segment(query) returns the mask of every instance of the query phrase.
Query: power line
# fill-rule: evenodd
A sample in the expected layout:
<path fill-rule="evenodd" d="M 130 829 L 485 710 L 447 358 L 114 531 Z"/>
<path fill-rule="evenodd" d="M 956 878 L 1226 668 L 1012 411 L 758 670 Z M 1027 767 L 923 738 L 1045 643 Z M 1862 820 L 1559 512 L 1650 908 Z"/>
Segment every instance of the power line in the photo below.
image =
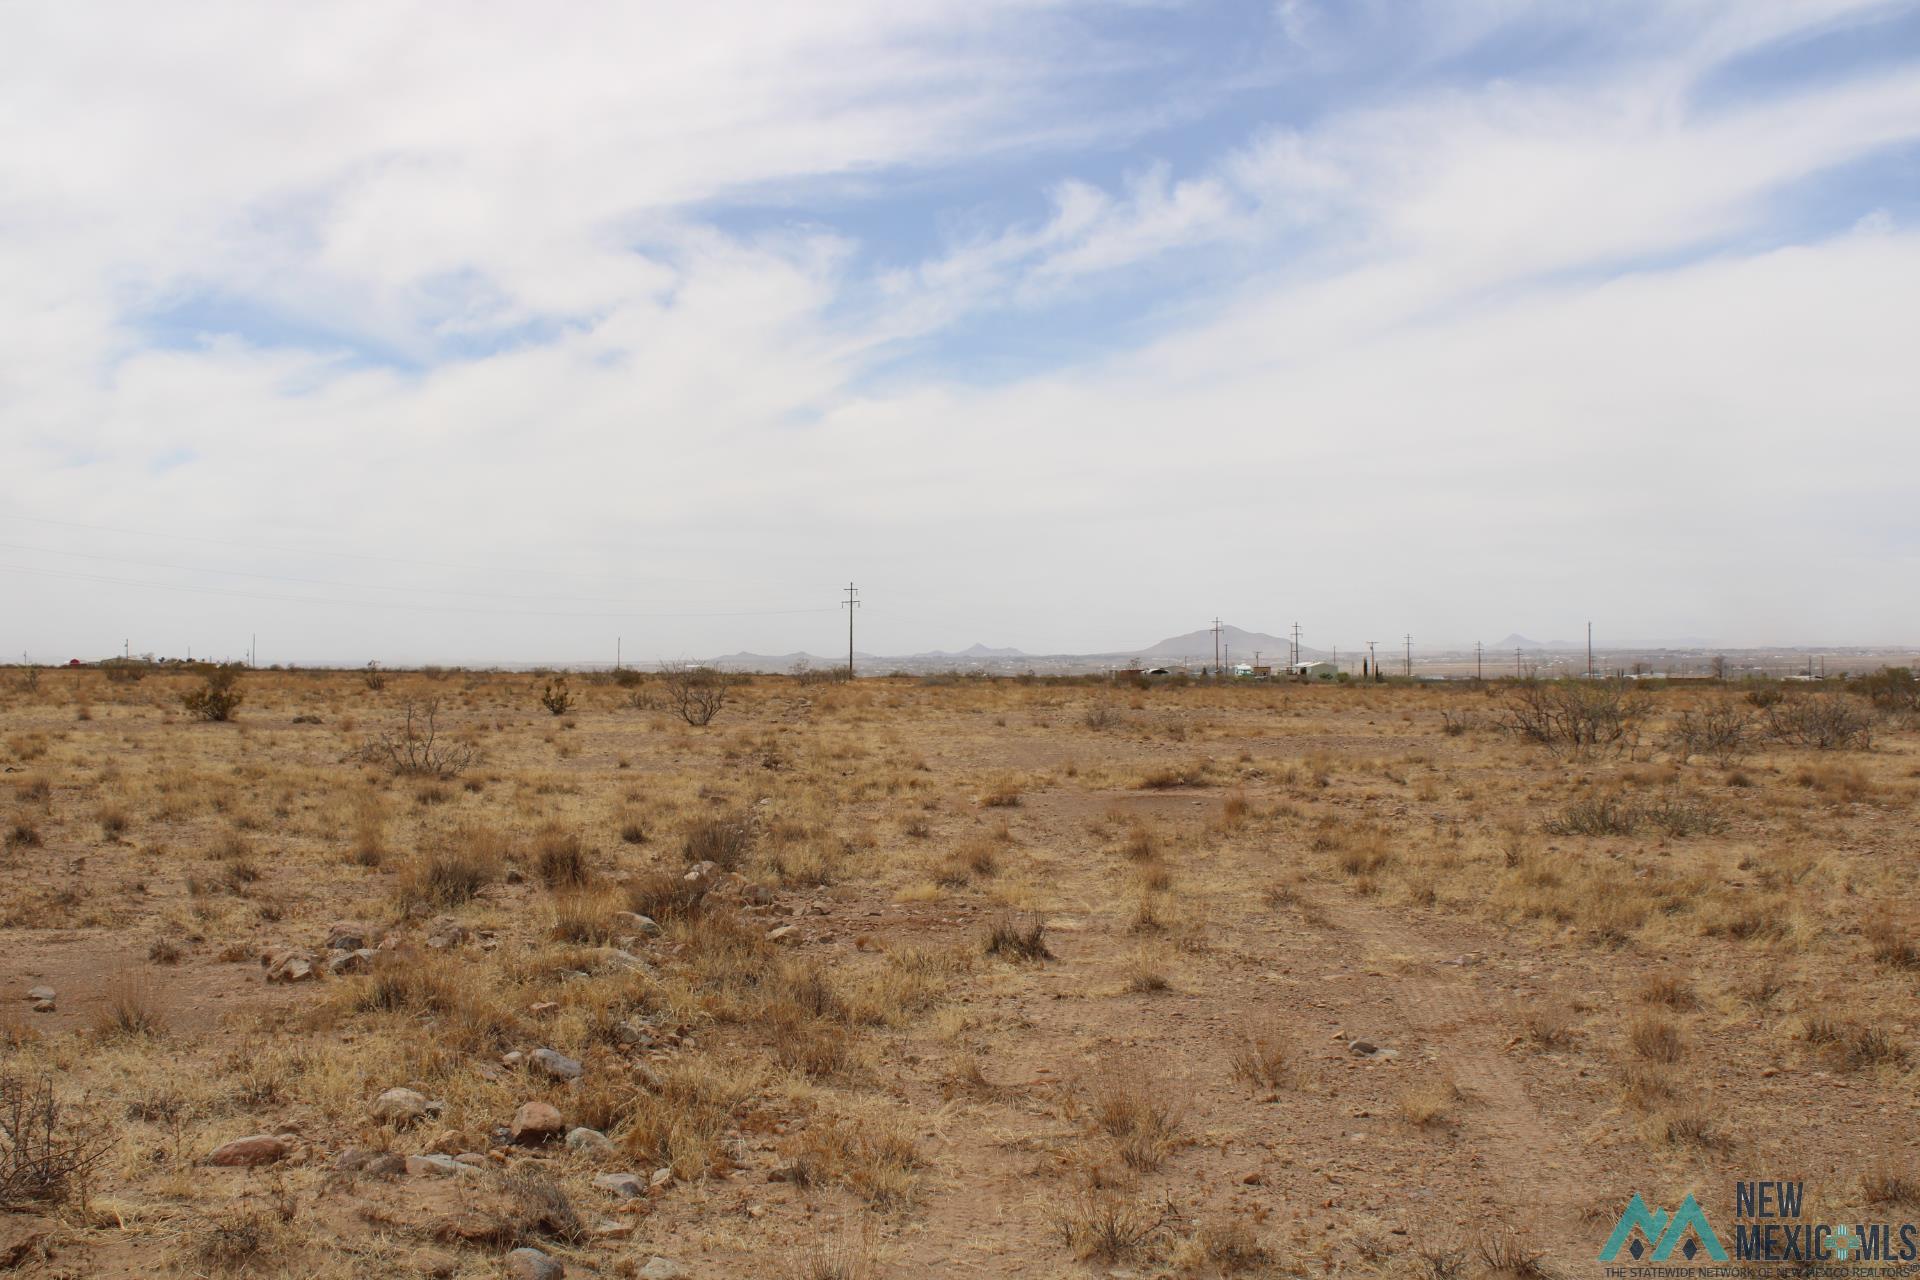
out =
<path fill-rule="evenodd" d="M 847 677 L 850 683 L 854 678 L 854 612 L 860 606 L 855 585 L 850 581 L 845 590 L 847 598 L 841 605 L 847 609 L 848 627 L 848 654 Z"/>
<path fill-rule="evenodd" d="M 693 611 L 664 612 L 519 610 L 470 606 L 427 605 L 398 602 L 346 600 L 149 582 L 62 570 L 45 569 L 0 563 L 0 571 L 136 587 L 167 592 L 182 592 L 240 599 L 268 600 L 342 608 L 396 609 L 430 613 L 491 615 L 514 617 L 596 618 L 699 618 L 781 616 L 823 613 L 825 608 L 769 610 Z"/>

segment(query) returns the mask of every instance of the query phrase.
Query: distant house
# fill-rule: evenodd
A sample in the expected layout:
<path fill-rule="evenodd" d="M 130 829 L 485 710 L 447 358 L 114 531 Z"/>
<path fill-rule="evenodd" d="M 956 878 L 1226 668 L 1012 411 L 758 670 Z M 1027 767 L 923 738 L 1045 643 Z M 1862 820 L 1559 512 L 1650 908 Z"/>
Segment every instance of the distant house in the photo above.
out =
<path fill-rule="evenodd" d="M 1256 672 L 1252 665 L 1244 662 L 1236 664 L 1232 669 L 1233 676 L 1237 678 L 1251 678 Z"/>
<path fill-rule="evenodd" d="M 1301 680 L 1332 680 L 1338 677 L 1338 667 L 1333 662 L 1322 661 L 1304 661 L 1292 664 L 1288 668 L 1289 673 L 1293 678 Z"/>

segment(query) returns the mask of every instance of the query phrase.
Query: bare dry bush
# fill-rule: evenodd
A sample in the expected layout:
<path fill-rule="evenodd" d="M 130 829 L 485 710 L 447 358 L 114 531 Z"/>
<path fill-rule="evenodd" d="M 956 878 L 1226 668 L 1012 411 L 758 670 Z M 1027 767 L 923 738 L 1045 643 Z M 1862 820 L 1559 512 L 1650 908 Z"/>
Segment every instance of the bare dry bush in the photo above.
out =
<path fill-rule="evenodd" d="M 34 1205 L 58 1205 L 84 1189 L 110 1153 L 116 1141 L 111 1123 L 93 1109 L 77 1111 L 60 1103 L 50 1076 L 30 1077 L 11 1073 L 0 1076 L 0 1209 L 22 1209 Z"/>
<path fill-rule="evenodd" d="M 688 724 L 699 728 L 708 725 L 725 706 L 729 696 L 731 680 L 724 673 L 711 667 L 682 662 L 661 663 L 661 689 L 667 705 Z"/>
<path fill-rule="evenodd" d="M 244 699 L 238 685 L 239 677 L 244 669 L 240 664 L 231 663 L 212 667 L 203 672 L 201 687 L 190 691 L 182 696 L 182 704 L 191 713 L 203 721 L 224 722 L 231 720 Z"/>
<path fill-rule="evenodd" d="M 404 704 L 401 723 L 368 736 L 357 752 L 361 761 L 386 767 L 397 775 L 426 777 L 445 780 L 457 777 L 474 762 L 477 749 L 471 744 L 457 741 L 442 734 L 438 722 L 441 702 L 437 698 L 417 702 L 410 699 Z"/>
<path fill-rule="evenodd" d="M 1171 1197 L 1153 1203 L 1124 1198 L 1110 1191 L 1091 1191 L 1083 1194 L 1056 1215 L 1054 1225 L 1061 1244 L 1081 1260 L 1108 1263 L 1124 1263 L 1168 1240 L 1181 1228 L 1185 1219 Z"/>
<path fill-rule="evenodd" d="M 1524 739 L 1544 746 L 1557 755 L 1583 756 L 1631 749 L 1638 741 L 1638 728 L 1647 711 L 1647 698 L 1631 691 L 1623 680 L 1527 680 L 1516 683 L 1501 710 L 1503 727 Z"/>
<path fill-rule="evenodd" d="M 1767 707 L 1764 712 L 1765 730 L 1770 737 L 1785 744 L 1820 750 L 1868 750 L 1872 741 L 1872 717 L 1857 701 L 1845 694 L 1821 693 L 1787 697 Z"/>
<path fill-rule="evenodd" d="M 1732 765 L 1752 750 L 1755 725 L 1749 713 L 1731 702 L 1716 701 L 1702 710 L 1683 710 L 1666 737 L 1667 748 L 1683 760 L 1697 756 L 1707 757 L 1722 767 Z"/>

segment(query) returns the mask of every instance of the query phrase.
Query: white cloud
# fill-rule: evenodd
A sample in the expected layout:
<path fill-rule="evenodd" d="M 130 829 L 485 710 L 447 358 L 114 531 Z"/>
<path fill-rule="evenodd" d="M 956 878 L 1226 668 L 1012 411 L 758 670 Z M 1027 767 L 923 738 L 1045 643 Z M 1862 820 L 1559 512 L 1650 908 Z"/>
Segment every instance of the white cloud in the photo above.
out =
<path fill-rule="evenodd" d="M 1881 584 L 1920 555 L 1908 508 L 1920 447 L 1897 413 L 1920 389 L 1901 344 L 1920 277 L 1920 243 L 1877 196 L 1821 234 L 1762 249 L 1773 195 L 1920 134 L 1920 79 L 1892 74 L 1768 90 L 1708 111 L 1691 90 L 1731 55 L 1860 12 L 1860 5 L 1648 6 L 1639 16 L 1662 37 L 1569 75 L 1379 93 L 1198 160 L 1130 150 L 1124 180 L 1102 187 L 1061 157 L 1042 217 L 983 229 L 875 282 L 864 275 L 862 233 L 821 219 L 745 232 L 710 208 L 748 192 L 977 170 L 993 155 L 1091 131 L 1062 109 L 1084 76 L 1047 5 L 575 8 L 564 23 L 528 10 L 397 7 L 12 8 L 0 21 L 0 426 L 0 511 L 228 540 L 167 543 L 0 519 L 0 564 L 100 575 L 102 566 L 23 545 L 413 589 L 415 604 L 464 609 L 505 593 L 558 597 L 555 614 L 825 607 L 850 573 L 872 584 L 871 648 L 952 646 L 974 640 L 1080 648 L 1143 641 L 1219 611 L 1254 626 L 1305 613 L 1325 635 L 1570 628 L 1593 609 L 1641 630 L 1774 638 L 1876 639 L 1914 634 L 1920 614 Z M 150 648 L 226 642 L 267 616 L 282 655 L 586 658 L 623 630 L 630 654 L 829 646 L 838 617 L 687 620 L 438 614 L 163 592 L 1 571 L 0 643 L 92 652 L 140 627 Z M 938 346 L 955 321 L 1041 335 L 1049 307 L 1171 276 L 1204 259 L 1157 340 L 985 388 L 943 375 L 938 359 L 874 383 L 873 359 L 903 338 Z M 136 322 L 157 307 L 215 296 L 338 339 L 261 348 L 236 337 L 160 350 Z M 389 595 L 143 568 L 107 572 L 156 582 L 365 602 Z M 1494 4 L 1427 12 L 1434 48 L 1465 49 L 1528 7 Z M 1283 6 L 1316 58 L 1338 57 L 1329 27 L 1308 6 Z M 364 348 L 398 355 L 411 369 L 353 359 Z"/>

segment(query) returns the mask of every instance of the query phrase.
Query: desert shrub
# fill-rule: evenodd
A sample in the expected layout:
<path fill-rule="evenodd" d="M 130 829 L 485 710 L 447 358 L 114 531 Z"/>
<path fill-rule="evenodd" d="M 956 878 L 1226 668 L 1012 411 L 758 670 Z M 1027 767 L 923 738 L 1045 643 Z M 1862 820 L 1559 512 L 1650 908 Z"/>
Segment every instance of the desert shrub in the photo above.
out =
<path fill-rule="evenodd" d="M 94 1014 L 93 1030 L 102 1037 L 155 1037 L 165 1033 L 165 1021 L 152 985 L 134 972 L 121 972 L 109 982 L 103 1001 Z"/>
<path fill-rule="evenodd" d="M 688 826 L 682 838 L 682 857 L 688 863 L 711 862 L 722 869 L 733 870 L 745 860 L 752 841 L 752 828 L 748 819 L 736 814 L 720 814 L 697 819 Z"/>
<path fill-rule="evenodd" d="M 666 704 L 688 724 L 697 727 L 705 727 L 725 707 L 731 682 L 727 676 L 715 668 L 682 662 L 661 664 L 661 685 Z"/>
<path fill-rule="evenodd" d="M 1081 717 L 1084 727 L 1094 731 L 1103 731 L 1114 727 L 1122 722 L 1122 716 L 1112 704 L 1105 702 L 1092 702 L 1084 710 Z"/>
<path fill-rule="evenodd" d="M 1270 1091 L 1300 1086 L 1303 1071 L 1301 1057 L 1290 1038 L 1277 1023 L 1248 1029 L 1232 1051 L 1228 1062 L 1233 1076 L 1255 1090 Z"/>
<path fill-rule="evenodd" d="M 63 1203 L 83 1187 L 112 1150 L 115 1141 L 112 1125 L 95 1109 L 72 1109 L 61 1104 L 49 1075 L 33 1078 L 11 1073 L 0 1076 L 0 1208 L 9 1210 Z"/>
<path fill-rule="evenodd" d="M 576 705 L 577 698 L 570 690 L 564 677 L 558 677 L 545 682 L 539 698 L 540 704 L 551 714 L 556 717 L 563 716 Z"/>
<path fill-rule="evenodd" d="M 1053 1225 L 1062 1245 L 1084 1261 L 1122 1263 L 1163 1242 L 1182 1226 L 1184 1219 L 1171 1197 L 1154 1203 L 1125 1199 L 1109 1190 L 1086 1193 L 1056 1214 Z"/>
<path fill-rule="evenodd" d="M 1177 1137 L 1182 1121 L 1182 1108 L 1172 1092 L 1152 1076 L 1141 1062 L 1124 1069 L 1114 1068 L 1103 1073 L 1088 1086 L 1082 1101 L 1092 1127 L 1112 1143 L 1115 1153 L 1128 1167 L 1142 1171 L 1155 1170 L 1179 1142 Z"/>
<path fill-rule="evenodd" d="M 1649 801 L 1635 801 L 1616 792 L 1596 792 L 1572 801 L 1560 814 L 1544 822 L 1543 829 L 1551 835 L 1617 836 L 1630 835 L 1644 826 L 1652 825 L 1671 837 L 1680 838 L 1698 834 L 1714 834 L 1725 829 L 1725 820 L 1712 809 L 1679 795 L 1665 795 Z"/>
<path fill-rule="evenodd" d="M 110 684 L 134 684 L 143 679 L 147 672 L 149 664 L 142 660 L 108 658 L 98 664 Z"/>
<path fill-rule="evenodd" d="M 231 720 L 244 699 L 237 683 L 244 668 L 239 663 L 230 663 L 208 668 L 203 674 L 201 687 L 190 691 L 182 697 L 183 706 L 201 720 L 211 722 L 225 722 Z"/>
<path fill-rule="evenodd" d="M 1730 765 L 1748 753 L 1752 745 L 1754 723 L 1749 714 L 1731 703 L 1717 702 L 1704 709 L 1684 711 L 1666 736 L 1668 749 L 1683 759 L 1703 755 L 1723 766 Z"/>
<path fill-rule="evenodd" d="M 440 703 L 437 698 L 417 703 L 411 700 L 405 704 L 401 721 L 366 738 L 358 752 L 360 760 L 390 768 L 396 775 L 449 779 L 457 776 L 473 762 L 477 750 L 470 744 L 457 742 L 443 735 L 437 723 Z"/>
<path fill-rule="evenodd" d="M 1549 834 L 1599 836 L 1631 834 L 1638 827 L 1639 817 L 1638 807 L 1617 792 L 1603 792 L 1583 796 L 1570 803 L 1559 815 L 1546 821 L 1543 829 Z"/>
<path fill-rule="evenodd" d="M 1548 680 L 1518 681 L 1501 709 L 1503 727 L 1524 739 L 1541 744 L 1557 755 L 1580 755 L 1625 749 L 1636 741 L 1638 725 L 1646 713 L 1646 698 L 1630 691 L 1624 680 Z"/>
<path fill-rule="evenodd" d="M 1639 807 L 1639 819 L 1656 827 L 1670 837 L 1681 838 L 1702 834 L 1717 834 L 1726 829 L 1726 821 L 1717 811 L 1681 795 L 1668 794 L 1643 803 Z"/>
<path fill-rule="evenodd" d="M 644 682 L 644 675 L 637 669 L 625 667 L 620 667 L 612 671 L 610 678 L 617 687 L 624 689 L 631 689 L 636 688 Z"/>
<path fill-rule="evenodd" d="M 1920 675 L 1905 667 L 1887 667 L 1878 672 L 1853 680 L 1848 687 L 1866 697 L 1876 708 L 1891 712 L 1920 712 Z"/>
<path fill-rule="evenodd" d="M 612 941 L 616 932 L 613 913 L 622 906 L 622 900 L 602 892 L 575 890 L 555 894 L 551 904 L 554 920 L 552 935 L 556 940 L 584 944 L 606 944 Z"/>
<path fill-rule="evenodd" d="M 1045 941 L 1045 919 L 1037 913 L 1008 913 L 997 916 L 989 925 L 985 943 L 986 953 L 1018 960 L 1045 960 L 1054 958 Z"/>
<path fill-rule="evenodd" d="M 1678 1027 L 1667 1019 L 1654 1015 L 1642 1015 L 1634 1020 L 1628 1030 L 1628 1042 L 1636 1055 L 1650 1061 L 1669 1064 L 1677 1062 L 1684 1056 L 1685 1044 Z"/>
<path fill-rule="evenodd" d="M 1765 730 L 1771 738 L 1787 744 L 1821 750 L 1865 750 L 1871 746 L 1871 717 L 1861 704 L 1846 695 L 1822 693 L 1785 698 L 1767 707 L 1764 713 Z"/>
<path fill-rule="evenodd" d="M 549 822 L 534 837 L 534 869 L 543 884 L 549 888 L 585 886 L 591 876 L 584 845 L 580 833 Z"/>
<path fill-rule="evenodd" d="M 1863 931 L 1877 961 L 1899 968 L 1920 969 L 1920 932 L 1902 926 L 1900 922 L 1890 915 L 1877 915 L 1868 921 Z"/>
<path fill-rule="evenodd" d="M 699 913 L 709 884 L 704 880 L 689 880 L 679 873 L 663 868 L 648 870 L 623 885 L 629 910 L 661 922 L 689 918 Z"/>
<path fill-rule="evenodd" d="M 501 875 L 502 863 L 498 840 L 489 833 L 465 830 L 455 833 L 445 844 L 416 855 L 402 873 L 396 891 L 402 907 L 420 906 L 442 908 L 459 906 L 471 900 Z"/>
<path fill-rule="evenodd" d="M 1863 1173 L 1860 1178 L 1861 1191 L 1867 1203 L 1877 1206 L 1891 1205 L 1909 1208 L 1920 1207 L 1920 1178 L 1910 1171 L 1890 1164 L 1880 1164 Z"/>
<path fill-rule="evenodd" d="M 370 691 L 377 692 L 384 690 L 387 684 L 387 676 L 380 668 L 377 661 L 370 660 L 361 673 L 361 679 L 365 687 Z"/>

